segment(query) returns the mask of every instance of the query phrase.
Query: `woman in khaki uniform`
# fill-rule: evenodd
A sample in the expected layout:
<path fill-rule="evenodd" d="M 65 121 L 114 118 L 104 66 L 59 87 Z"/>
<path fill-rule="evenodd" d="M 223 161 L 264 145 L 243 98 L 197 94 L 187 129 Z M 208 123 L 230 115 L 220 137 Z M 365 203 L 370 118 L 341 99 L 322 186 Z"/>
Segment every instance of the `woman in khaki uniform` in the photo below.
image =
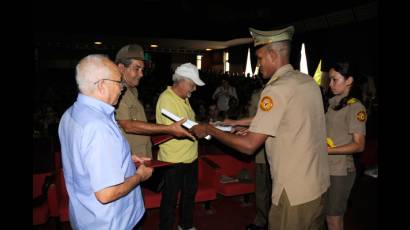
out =
<path fill-rule="evenodd" d="M 363 151 L 365 144 L 365 134 L 366 112 L 365 108 L 361 102 L 352 96 L 353 92 L 352 90 L 355 74 L 351 63 L 347 62 L 337 62 L 331 66 L 329 73 L 330 81 L 330 88 L 335 96 L 329 99 L 329 104 L 326 114 L 326 121 L 328 140 L 329 164 L 330 178 L 331 184 L 328 193 L 326 205 L 326 219 L 329 230 L 343 229 L 343 216 L 346 210 L 347 201 L 356 176 L 354 163 L 352 154 Z"/>

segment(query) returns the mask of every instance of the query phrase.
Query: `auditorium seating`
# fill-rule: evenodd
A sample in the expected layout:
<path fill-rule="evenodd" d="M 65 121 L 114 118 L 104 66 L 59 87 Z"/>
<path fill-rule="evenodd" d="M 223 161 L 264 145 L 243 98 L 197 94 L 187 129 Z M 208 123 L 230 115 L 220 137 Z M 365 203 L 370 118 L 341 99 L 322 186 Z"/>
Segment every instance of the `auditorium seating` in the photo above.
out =
<path fill-rule="evenodd" d="M 204 202 L 211 201 L 216 199 L 216 194 L 218 182 L 218 178 L 215 170 L 203 160 L 204 159 L 199 158 L 198 165 L 198 187 L 195 199 L 195 202 Z M 156 208 L 160 207 L 161 197 L 161 192 L 157 193 L 143 187 L 144 204 L 147 209 Z"/>
<path fill-rule="evenodd" d="M 214 169 L 219 179 L 217 192 L 225 196 L 232 196 L 243 195 L 255 192 L 255 164 L 252 160 L 248 160 L 238 159 L 241 158 L 228 154 L 209 154 L 202 157 L 211 164 L 209 165 L 213 165 Z M 235 182 L 231 182 L 225 183 L 221 180 L 220 181 L 221 176 L 227 176 L 232 178 L 236 178 L 240 177 L 241 172 L 249 174 L 249 180 L 245 181 L 239 180 Z"/>

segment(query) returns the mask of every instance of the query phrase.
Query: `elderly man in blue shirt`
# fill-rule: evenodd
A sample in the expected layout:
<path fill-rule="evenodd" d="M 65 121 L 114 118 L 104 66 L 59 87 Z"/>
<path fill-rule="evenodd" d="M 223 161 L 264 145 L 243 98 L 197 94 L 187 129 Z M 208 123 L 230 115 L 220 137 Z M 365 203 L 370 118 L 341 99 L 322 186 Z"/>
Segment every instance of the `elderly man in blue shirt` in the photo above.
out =
<path fill-rule="evenodd" d="M 142 164 L 137 169 L 131 158 L 130 147 L 120 130 L 114 116 L 114 106 L 117 102 L 124 85 L 119 71 L 116 65 L 104 55 L 89 55 L 82 59 L 76 67 L 76 80 L 79 92 L 76 102 L 66 110 L 61 119 L 58 132 L 60 138 L 65 181 L 69 197 L 69 207 L 70 221 L 73 229 L 132 229 L 139 221 L 143 215 L 145 210 L 139 184 L 151 177 L 153 169 L 146 167 Z"/>

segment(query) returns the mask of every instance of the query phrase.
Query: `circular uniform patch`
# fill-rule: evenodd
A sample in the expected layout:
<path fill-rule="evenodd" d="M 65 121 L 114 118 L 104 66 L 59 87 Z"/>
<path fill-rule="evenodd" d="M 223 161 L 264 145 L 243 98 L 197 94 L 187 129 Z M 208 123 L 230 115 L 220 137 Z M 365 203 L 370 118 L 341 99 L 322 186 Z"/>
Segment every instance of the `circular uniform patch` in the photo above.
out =
<path fill-rule="evenodd" d="M 361 121 L 362 122 L 366 120 L 367 116 L 365 111 L 361 111 L 357 113 L 356 116 L 357 120 Z"/>
<path fill-rule="evenodd" d="M 260 108 L 264 111 L 269 111 L 273 106 L 273 101 L 270 97 L 266 96 L 262 98 L 260 102 Z"/>

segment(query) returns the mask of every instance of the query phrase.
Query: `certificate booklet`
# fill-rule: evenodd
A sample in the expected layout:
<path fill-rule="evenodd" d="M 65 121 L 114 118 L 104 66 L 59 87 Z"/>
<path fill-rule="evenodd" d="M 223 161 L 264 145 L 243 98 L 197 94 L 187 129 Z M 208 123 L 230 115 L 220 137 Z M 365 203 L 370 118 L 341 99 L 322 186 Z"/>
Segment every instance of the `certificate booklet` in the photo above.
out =
<path fill-rule="evenodd" d="M 153 168 L 162 167 L 174 164 L 174 163 L 167 162 L 156 160 L 150 160 L 148 161 L 144 161 L 143 164 L 147 167 L 149 167 Z M 138 166 L 142 163 L 139 162 L 135 162 L 136 166 Z"/>
<path fill-rule="evenodd" d="M 152 136 L 151 139 L 153 145 L 158 145 L 163 143 L 173 138 L 173 136 L 171 135 L 158 135 L 156 136 Z"/>
<path fill-rule="evenodd" d="M 165 109 L 161 109 L 161 113 L 170 119 L 174 121 L 178 121 L 182 119 L 171 112 Z M 197 122 L 193 121 L 188 119 L 187 121 L 182 124 L 182 125 L 188 129 L 189 129 L 198 124 Z M 216 125 L 215 127 L 220 130 L 223 131 L 227 132 L 231 132 L 232 128 L 232 126 L 228 126 Z M 209 135 L 205 137 L 205 139 L 210 140 L 211 138 L 211 136 Z"/>

